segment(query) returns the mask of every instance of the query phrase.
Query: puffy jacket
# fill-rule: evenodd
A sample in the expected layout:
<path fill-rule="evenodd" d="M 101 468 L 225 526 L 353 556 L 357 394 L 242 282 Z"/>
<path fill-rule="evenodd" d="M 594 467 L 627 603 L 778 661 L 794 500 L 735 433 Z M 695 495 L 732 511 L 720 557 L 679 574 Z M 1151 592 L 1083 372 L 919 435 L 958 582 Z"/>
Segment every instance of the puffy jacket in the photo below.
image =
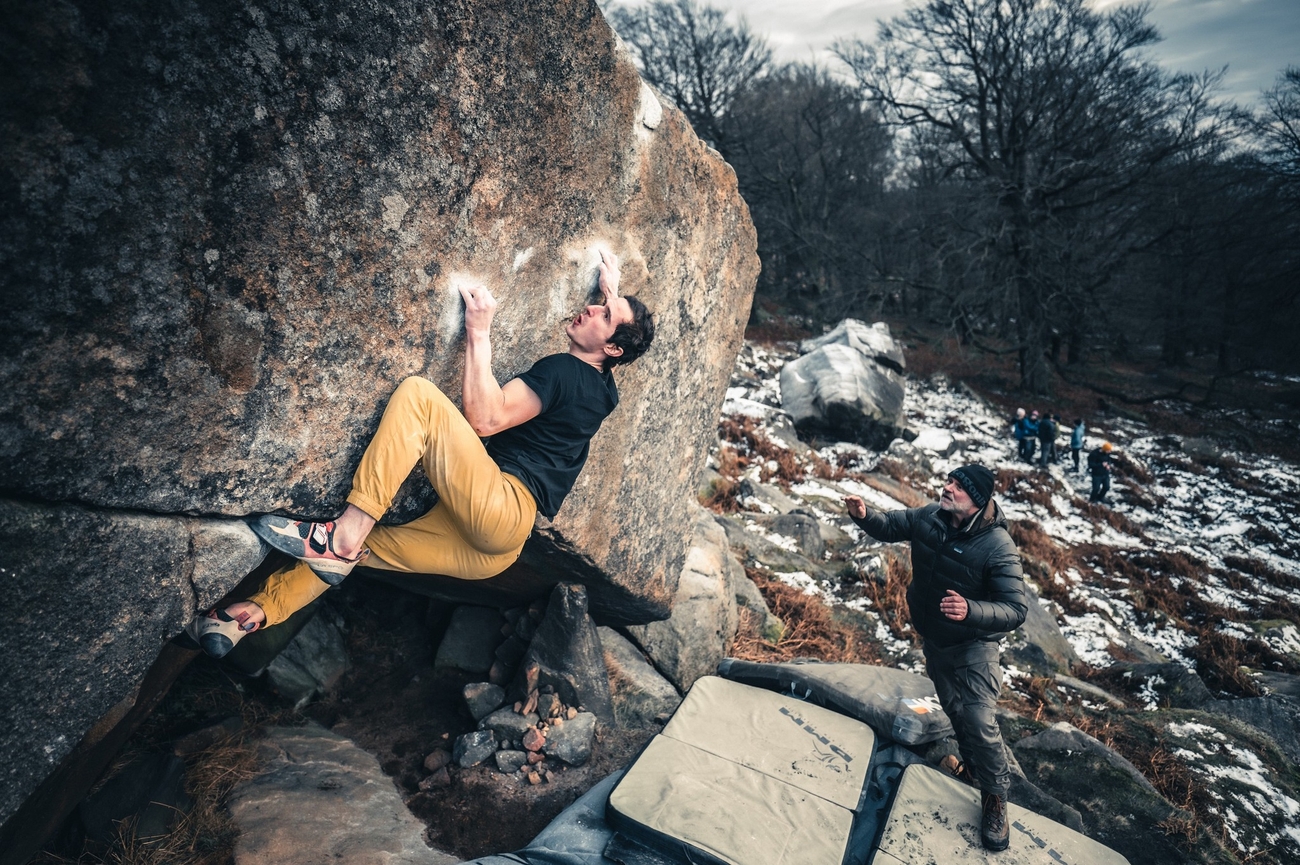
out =
<path fill-rule="evenodd" d="M 1018 420 L 1015 425 L 1014 430 L 1015 439 L 1020 439 L 1033 438 L 1037 436 L 1038 428 L 1038 422 L 1031 420 L 1026 417 Z"/>
<path fill-rule="evenodd" d="M 942 648 L 976 640 L 995 641 L 1022 625 L 1026 617 L 1028 605 L 1019 553 L 1006 527 L 1006 521 L 995 501 L 991 500 L 982 513 L 961 530 L 953 529 L 937 504 L 914 509 L 885 512 L 868 511 L 866 518 L 854 522 L 874 539 L 885 542 L 911 541 L 913 576 L 906 596 L 913 627 L 928 641 Z M 961 622 L 949 620 L 938 607 L 950 588 L 968 600 L 969 613 Z"/>
<path fill-rule="evenodd" d="M 1098 448 L 1089 453 L 1087 460 L 1089 471 L 1093 474 L 1109 474 L 1111 470 L 1112 455 Z"/>
<path fill-rule="evenodd" d="M 1081 423 L 1074 428 L 1071 436 L 1070 447 L 1076 450 L 1080 450 L 1083 448 L 1086 429 L 1085 424 Z"/>
<path fill-rule="evenodd" d="M 1043 441 L 1054 441 L 1058 432 L 1055 422 L 1048 418 L 1044 418 L 1038 423 L 1037 434 L 1038 438 Z"/>

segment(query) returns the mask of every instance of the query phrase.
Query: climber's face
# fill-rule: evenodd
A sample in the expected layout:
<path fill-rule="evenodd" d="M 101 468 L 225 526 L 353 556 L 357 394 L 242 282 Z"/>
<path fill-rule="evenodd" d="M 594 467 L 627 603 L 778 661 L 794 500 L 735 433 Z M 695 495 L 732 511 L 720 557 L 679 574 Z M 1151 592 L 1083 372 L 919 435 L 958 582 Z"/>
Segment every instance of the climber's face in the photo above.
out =
<path fill-rule="evenodd" d="M 599 352 L 609 345 L 615 331 L 620 324 L 633 323 L 634 317 L 631 308 L 626 299 L 616 296 L 608 298 L 605 304 L 592 304 L 585 307 L 583 311 L 573 318 L 566 327 L 566 334 L 574 345 L 582 350 Z"/>

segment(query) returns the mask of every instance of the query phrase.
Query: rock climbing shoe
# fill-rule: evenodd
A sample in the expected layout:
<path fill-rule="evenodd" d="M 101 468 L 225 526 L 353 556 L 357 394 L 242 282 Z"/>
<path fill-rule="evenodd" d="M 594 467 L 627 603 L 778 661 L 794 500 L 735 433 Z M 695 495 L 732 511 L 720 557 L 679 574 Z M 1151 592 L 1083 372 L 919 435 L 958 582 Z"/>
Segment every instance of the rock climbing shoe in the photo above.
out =
<path fill-rule="evenodd" d="M 969 785 L 973 786 L 977 786 L 974 778 L 968 766 L 955 755 L 945 755 L 939 763 L 940 768 L 949 774 Z"/>
<path fill-rule="evenodd" d="M 984 847 L 991 851 L 1002 851 L 1007 849 L 1009 845 L 1009 830 L 1006 807 L 1006 798 L 995 794 L 984 793 L 982 798 L 983 808 L 981 831 L 981 840 Z"/>
<path fill-rule="evenodd" d="M 186 635 L 198 645 L 205 653 L 214 658 L 221 658 L 228 654 L 245 635 L 258 629 L 260 624 L 252 620 L 246 611 L 233 618 L 225 611 L 214 608 L 196 617 L 185 629 Z"/>
<path fill-rule="evenodd" d="M 334 540 L 336 525 L 335 521 L 321 522 L 298 521 L 275 515 L 265 515 L 250 522 L 250 526 L 259 537 L 274 548 L 304 561 L 321 580 L 332 586 L 341 583 L 350 573 L 355 566 L 369 555 L 369 549 L 364 549 L 354 558 L 343 557 L 334 551 Z"/>

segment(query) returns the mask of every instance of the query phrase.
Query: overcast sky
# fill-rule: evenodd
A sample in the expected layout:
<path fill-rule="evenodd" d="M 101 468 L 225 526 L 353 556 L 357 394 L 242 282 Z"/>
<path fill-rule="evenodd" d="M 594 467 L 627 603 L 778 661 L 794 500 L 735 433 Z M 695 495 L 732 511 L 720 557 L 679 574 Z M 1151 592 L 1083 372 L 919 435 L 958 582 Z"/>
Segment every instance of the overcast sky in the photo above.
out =
<path fill-rule="evenodd" d="M 1157 59 L 1170 68 L 1193 72 L 1229 66 L 1222 93 L 1244 103 L 1255 100 L 1261 89 L 1271 86 L 1284 67 L 1300 64 L 1300 0 L 1154 0 L 1150 20 L 1156 24 L 1165 39 L 1152 50 Z M 743 14 L 753 30 L 766 35 L 780 61 L 813 59 L 830 62 L 829 46 L 840 37 L 874 38 L 876 20 L 894 16 L 906 6 L 905 0 L 703 0 L 711 5 Z M 1096 0 L 1096 6 L 1103 7 L 1133 0 Z"/>

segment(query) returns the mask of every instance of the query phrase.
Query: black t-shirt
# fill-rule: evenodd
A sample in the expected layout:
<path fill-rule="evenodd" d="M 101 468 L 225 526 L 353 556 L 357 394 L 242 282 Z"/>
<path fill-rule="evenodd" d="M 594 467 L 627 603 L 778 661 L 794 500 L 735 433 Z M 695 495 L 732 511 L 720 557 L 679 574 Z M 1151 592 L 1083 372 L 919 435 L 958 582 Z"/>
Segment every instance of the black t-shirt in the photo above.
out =
<path fill-rule="evenodd" d="M 518 376 L 541 400 L 542 408 L 539 415 L 521 425 L 502 431 L 487 442 L 488 453 L 503 471 L 518 477 L 534 496 L 540 512 L 550 519 L 555 516 L 587 460 L 590 439 L 618 403 L 618 393 L 612 373 L 599 371 L 591 365 L 568 354 L 555 354 L 539 360 L 526 372 Z"/>

